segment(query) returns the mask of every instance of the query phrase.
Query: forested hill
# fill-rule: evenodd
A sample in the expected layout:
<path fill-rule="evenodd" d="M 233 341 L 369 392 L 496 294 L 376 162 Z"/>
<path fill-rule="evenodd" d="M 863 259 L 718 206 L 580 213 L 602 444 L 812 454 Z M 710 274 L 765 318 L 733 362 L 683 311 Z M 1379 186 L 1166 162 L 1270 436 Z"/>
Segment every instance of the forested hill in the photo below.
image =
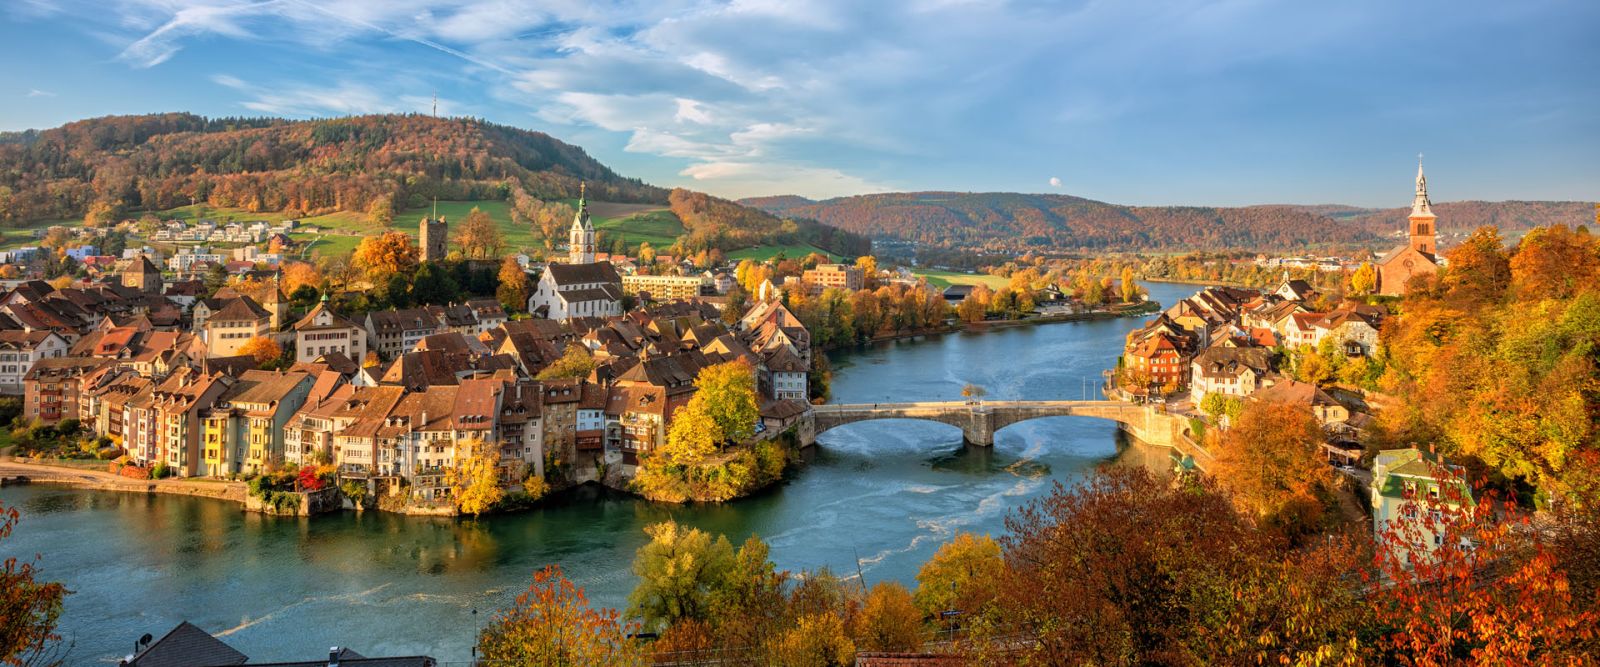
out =
<path fill-rule="evenodd" d="M 161 210 L 192 203 L 192 196 L 210 204 L 256 211 L 283 211 L 311 215 L 339 210 L 366 211 L 381 200 L 395 210 L 431 199 L 508 199 L 516 192 L 544 199 L 576 197 L 580 179 L 587 181 L 592 200 L 667 204 L 667 190 L 622 177 L 578 148 L 544 134 L 467 118 L 438 118 L 420 115 L 377 115 L 303 121 L 263 118 L 208 118 L 182 113 L 92 118 L 43 131 L 0 133 L 0 224 L 39 219 L 81 217 L 96 203 L 114 216 L 138 209 Z"/>
<path fill-rule="evenodd" d="M 1382 236 L 1403 228 L 1406 209 L 1364 209 L 1340 206 L 1265 205 L 1242 207 L 1149 207 L 1117 205 L 1065 195 L 998 193 L 919 192 L 874 194 L 814 201 L 792 195 L 746 199 L 741 202 L 779 215 L 814 219 L 828 225 L 877 238 L 899 238 L 937 246 L 1010 251 L 1041 248 L 1125 251 L 1195 249 L 1302 250 L 1385 245 Z M 1444 230 L 1463 230 L 1489 223 L 1513 230 L 1555 222 L 1576 225 L 1592 219 L 1593 205 L 1579 202 L 1464 202 L 1435 205 Z"/>

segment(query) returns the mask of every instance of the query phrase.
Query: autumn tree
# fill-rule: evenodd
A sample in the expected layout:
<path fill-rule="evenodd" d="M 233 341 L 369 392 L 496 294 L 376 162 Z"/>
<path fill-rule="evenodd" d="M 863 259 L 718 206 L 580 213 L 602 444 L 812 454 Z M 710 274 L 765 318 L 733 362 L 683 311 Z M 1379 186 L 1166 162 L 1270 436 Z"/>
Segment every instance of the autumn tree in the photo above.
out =
<path fill-rule="evenodd" d="M 589 351 L 583 345 L 568 343 L 562 357 L 543 369 L 536 375 L 536 379 L 543 381 L 566 379 L 586 378 L 596 368 L 596 362 Z"/>
<path fill-rule="evenodd" d="M 1332 472 L 1320 450 L 1325 437 L 1315 417 L 1304 407 L 1286 403 L 1251 402 L 1220 438 L 1212 473 L 1241 510 L 1292 537 L 1305 534 L 1320 525 L 1324 508 L 1332 494 Z"/>
<path fill-rule="evenodd" d="M 89 227 L 107 227 L 115 224 L 122 219 L 123 210 L 120 204 L 106 201 L 96 201 L 89 206 L 84 216 L 84 226 Z"/>
<path fill-rule="evenodd" d="M 645 664 L 644 651 L 632 637 L 636 628 L 622 621 L 616 609 L 591 609 L 583 590 L 565 578 L 559 566 L 552 565 L 536 572 L 528 590 L 518 596 L 511 607 L 498 612 L 480 634 L 478 644 L 483 662 L 490 664 L 523 665 L 591 665 L 602 667 L 641 667 Z"/>
<path fill-rule="evenodd" d="M 524 312 L 527 308 L 529 298 L 531 294 L 531 286 L 526 272 L 514 257 L 507 257 L 503 260 L 497 275 L 496 298 L 507 312 Z"/>
<path fill-rule="evenodd" d="M 255 336 L 238 348 L 237 353 L 242 356 L 250 356 L 260 365 L 268 364 L 282 356 L 283 352 L 282 348 L 273 338 L 264 336 Z"/>
<path fill-rule="evenodd" d="M 949 610 L 962 610 L 975 613 L 988 606 L 993 597 L 993 586 L 999 579 L 1004 567 L 1000 545 L 988 535 L 977 535 L 970 533 L 958 533 L 952 540 L 942 545 L 929 560 L 924 563 L 916 576 L 917 584 L 913 601 L 925 616 L 934 616 Z"/>
<path fill-rule="evenodd" d="M 280 283 L 285 294 L 293 294 L 302 286 L 309 286 L 319 289 L 323 282 L 323 278 L 319 269 L 311 263 L 298 261 L 290 261 L 280 264 Z"/>
<path fill-rule="evenodd" d="M 697 392 L 690 402 L 703 401 L 703 411 L 716 426 L 719 442 L 740 442 L 750 437 L 760 416 L 756 395 L 754 370 L 743 359 L 705 367 L 699 372 L 694 381 Z"/>
<path fill-rule="evenodd" d="M 392 194 L 383 194 L 372 199 L 367 208 L 368 220 L 375 225 L 387 227 L 394 221 L 395 209 Z"/>
<path fill-rule="evenodd" d="M 707 402 L 693 399 L 688 403 L 674 411 L 665 444 L 653 456 L 661 456 L 667 464 L 675 466 L 695 466 L 717 451 L 722 431 L 709 411 Z"/>
<path fill-rule="evenodd" d="M 455 241 L 467 258 L 491 258 L 499 256 L 504 246 L 504 240 L 499 228 L 488 214 L 474 206 L 463 221 L 457 224 Z"/>
<path fill-rule="evenodd" d="M 1006 566 L 997 580 L 993 613 L 971 621 L 974 637 L 968 650 L 980 665 L 999 660 L 1012 664 L 1364 664 L 1361 649 L 1350 645 L 1350 628 L 1362 626 L 1359 590 L 1346 576 L 1360 564 L 1359 539 L 1331 540 L 1301 554 L 1285 555 L 1234 511 L 1226 497 L 1199 480 L 1176 484 L 1138 468 L 1109 468 L 1070 489 L 1061 485 L 1006 518 L 1007 534 L 1001 541 Z"/>
<path fill-rule="evenodd" d="M 1377 287 L 1377 272 L 1371 262 L 1363 262 L 1350 276 L 1348 288 L 1353 295 L 1367 295 L 1373 293 Z"/>
<path fill-rule="evenodd" d="M 1497 302 L 1510 286 L 1511 278 L 1510 263 L 1497 228 L 1493 226 L 1484 226 L 1476 229 L 1467 240 L 1453 248 L 1447 253 L 1448 263 L 1441 280 L 1444 287 L 1452 298 L 1468 303 Z"/>
<path fill-rule="evenodd" d="M 410 275 L 415 272 L 418 264 L 418 250 L 412 238 L 403 232 L 397 231 L 390 231 L 379 235 L 366 237 L 360 243 L 352 255 L 352 264 L 366 273 L 367 277 L 375 283 L 386 281 L 392 275 Z"/>
<path fill-rule="evenodd" d="M 1510 259 L 1512 286 L 1523 300 L 1534 300 L 1545 298 L 1563 299 L 1572 297 L 1584 289 L 1600 287 L 1600 253 L 1596 253 L 1596 242 L 1592 236 L 1579 234 L 1566 226 L 1554 225 L 1532 229 L 1524 236 Z"/>
<path fill-rule="evenodd" d="M 63 598 L 69 593 L 61 583 L 38 580 L 41 573 L 37 561 L 24 561 L 14 555 L 0 563 L 0 665 L 25 665 L 50 663 L 61 637 L 56 633 L 56 626 L 63 608 Z M 18 510 L 0 503 L 0 543 L 10 536 L 20 517 Z"/>
<path fill-rule="evenodd" d="M 667 521 L 645 528 L 651 540 L 636 553 L 631 570 L 640 580 L 629 597 L 629 617 L 640 618 L 646 628 L 660 629 L 686 619 L 707 620 L 714 594 L 721 589 L 735 562 L 734 549 L 725 537 L 713 537 L 704 531 Z"/>
<path fill-rule="evenodd" d="M 1514 504 L 1497 502 L 1491 493 L 1475 503 L 1419 496 L 1411 500 L 1422 505 L 1411 520 L 1395 521 L 1379 535 L 1378 568 L 1370 577 L 1383 583 L 1371 586 L 1371 605 L 1379 634 L 1378 647 L 1388 663 L 1436 667 L 1463 664 L 1529 665 L 1586 664 L 1600 649 L 1600 599 L 1576 595 L 1548 526 L 1537 526 Z M 1438 541 L 1417 538 L 1438 533 Z"/>
<path fill-rule="evenodd" d="M 1131 303 L 1137 300 L 1141 292 L 1141 290 L 1135 279 L 1135 274 L 1131 266 L 1125 266 L 1122 270 L 1120 276 L 1120 289 L 1122 301 L 1126 303 Z"/>
<path fill-rule="evenodd" d="M 898 582 L 886 581 L 875 584 L 865 598 L 860 615 L 858 648 L 867 651 L 909 652 L 919 649 L 922 643 L 922 613 L 914 602 L 911 593 Z"/>
<path fill-rule="evenodd" d="M 500 453 L 497 444 L 474 437 L 457 442 L 457 463 L 446 471 L 446 483 L 450 488 L 458 511 L 476 517 L 499 502 L 505 493 L 500 483 Z"/>
<path fill-rule="evenodd" d="M 971 399 L 980 399 L 987 395 L 987 390 L 983 387 L 979 385 L 969 383 L 963 386 L 961 393 L 963 397 Z"/>

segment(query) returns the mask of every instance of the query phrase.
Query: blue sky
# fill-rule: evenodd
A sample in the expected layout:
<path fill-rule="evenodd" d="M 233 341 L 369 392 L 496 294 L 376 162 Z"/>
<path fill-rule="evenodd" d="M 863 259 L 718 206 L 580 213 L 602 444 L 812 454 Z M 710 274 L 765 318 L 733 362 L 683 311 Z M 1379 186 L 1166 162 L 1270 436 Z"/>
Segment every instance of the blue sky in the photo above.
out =
<path fill-rule="evenodd" d="M 440 110 L 548 132 L 580 146 L 626 175 L 726 196 L 795 193 L 816 197 L 894 190 L 1058 192 L 1127 204 L 1344 203 L 1373 206 L 1407 206 L 1417 152 L 1425 153 L 1433 199 L 1600 199 L 1600 3 L 1593 0 L 1284 2 L 859 0 L 807 3 L 790 0 L 519 1 L 515 0 L 9 0 L 0 11 L 0 129 L 47 127 L 89 116 L 181 110 L 208 115 L 327 116 L 390 111 L 427 111 L 437 91 Z"/>

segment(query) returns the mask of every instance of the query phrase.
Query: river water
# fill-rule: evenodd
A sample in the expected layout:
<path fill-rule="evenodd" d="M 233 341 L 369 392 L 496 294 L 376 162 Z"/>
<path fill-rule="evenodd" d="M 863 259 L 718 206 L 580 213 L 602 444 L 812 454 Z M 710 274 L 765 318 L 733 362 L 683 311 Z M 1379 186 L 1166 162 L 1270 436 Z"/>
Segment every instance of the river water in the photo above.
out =
<path fill-rule="evenodd" d="M 629 568 L 634 551 L 646 540 L 642 527 L 668 518 L 728 536 L 736 545 L 754 532 L 771 544 L 773 560 L 783 569 L 829 567 L 841 574 L 914 583 L 916 568 L 957 531 L 1003 534 L 1005 513 L 1048 492 L 1053 482 L 1071 483 L 1096 466 L 1112 463 L 1164 466 L 1167 453 L 1121 437 L 1112 422 L 1063 416 L 1020 423 L 999 431 L 993 450 L 962 447 L 959 429 L 936 423 L 901 420 L 855 423 L 822 434 L 809 464 L 776 489 L 721 506 L 665 507 L 588 488 L 533 512 L 468 521 L 348 513 L 305 520 L 245 514 L 235 504 L 201 499 L 88 491 L 42 485 L 0 489 L 0 501 L 23 512 L 17 531 L 0 545 L 0 557 L 40 555 L 46 576 L 70 587 L 59 631 L 73 643 L 68 664 L 114 664 L 144 632 L 159 636 L 184 619 L 220 636 L 256 661 L 315 658 L 332 645 L 347 645 L 367 655 L 427 654 L 446 661 L 467 660 L 475 625 L 526 587 L 534 570 L 555 562 L 599 605 L 623 607 L 634 580 Z M 1057 324 L 893 342 L 833 353 L 835 402 L 956 400 L 967 382 L 983 386 L 992 400 L 1091 398 L 1134 319 Z M 1195 290 L 1194 285 L 1150 284 L 1152 297 L 1167 305 Z"/>

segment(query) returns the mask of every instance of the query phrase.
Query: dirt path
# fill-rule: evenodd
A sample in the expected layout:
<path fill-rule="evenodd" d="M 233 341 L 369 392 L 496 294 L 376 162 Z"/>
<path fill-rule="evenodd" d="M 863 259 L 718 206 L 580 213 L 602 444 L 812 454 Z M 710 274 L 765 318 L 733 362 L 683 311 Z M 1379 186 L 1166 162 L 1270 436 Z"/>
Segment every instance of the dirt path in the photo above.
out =
<path fill-rule="evenodd" d="M 248 492 L 244 482 L 186 479 L 142 480 L 119 476 L 103 470 L 88 470 L 9 461 L 2 461 L 0 465 L 0 478 L 25 477 L 32 483 L 60 484 L 92 489 L 141 493 L 159 493 L 213 498 L 243 503 Z"/>

